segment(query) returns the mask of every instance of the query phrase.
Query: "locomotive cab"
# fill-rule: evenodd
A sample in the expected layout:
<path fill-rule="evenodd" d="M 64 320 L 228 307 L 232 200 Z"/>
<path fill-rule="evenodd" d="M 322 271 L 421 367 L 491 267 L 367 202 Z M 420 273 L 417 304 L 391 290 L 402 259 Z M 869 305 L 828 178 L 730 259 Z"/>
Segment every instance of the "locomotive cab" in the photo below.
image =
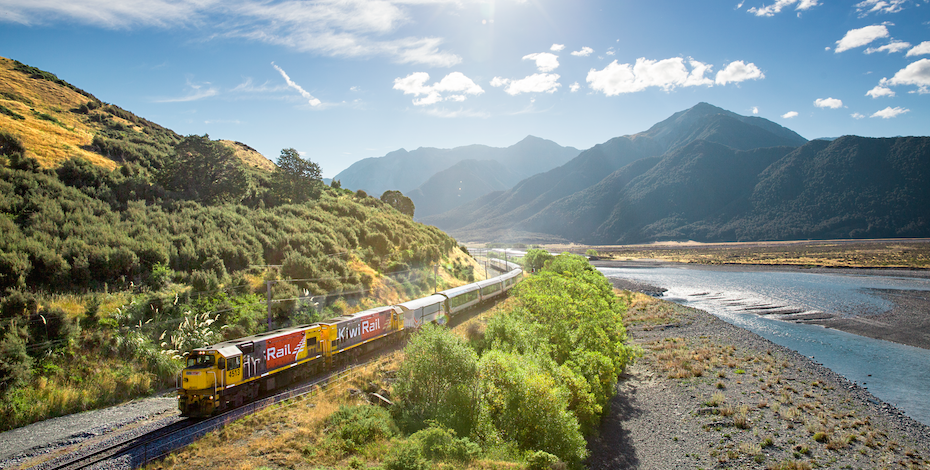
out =
<path fill-rule="evenodd" d="M 235 348 L 211 349 L 202 348 L 193 350 L 187 357 L 187 367 L 182 371 L 181 386 L 179 397 L 179 406 L 182 416 L 207 416 L 212 414 L 221 407 L 221 401 L 225 395 L 224 390 L 230 386 L 242 381 L 241 352 Z"/>

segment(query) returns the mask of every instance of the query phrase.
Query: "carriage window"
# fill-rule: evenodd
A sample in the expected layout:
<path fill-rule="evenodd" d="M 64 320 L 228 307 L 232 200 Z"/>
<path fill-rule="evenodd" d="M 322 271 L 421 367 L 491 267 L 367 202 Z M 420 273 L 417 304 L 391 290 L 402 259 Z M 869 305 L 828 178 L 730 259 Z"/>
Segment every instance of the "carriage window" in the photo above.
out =
<path fill-rule="evenodd" d="M 231 370 L 238 369 L 241 365 L 241 356 L 235 356 L 237 357 L 229 358 L 228 361 L 228 369 Z"/>
<path fill-rule="evenodd" d="M 311 337 L 306 340 L 308 350 L 309 349 L 314 348 L 317 346 L 317 342 L 318 342 L 316 337 Z"/>

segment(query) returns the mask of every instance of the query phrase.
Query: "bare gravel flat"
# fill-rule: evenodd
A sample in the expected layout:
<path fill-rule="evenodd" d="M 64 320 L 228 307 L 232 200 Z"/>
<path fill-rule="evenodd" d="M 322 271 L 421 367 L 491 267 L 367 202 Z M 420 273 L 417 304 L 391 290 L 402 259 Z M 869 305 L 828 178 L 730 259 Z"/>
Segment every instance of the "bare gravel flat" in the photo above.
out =
<path fill-rule="evenodd" d="M 643 348 L 643 356 L 624 374 L 597 437 L 589 440 L 589 469 L 758 468 L 762 469 L 833 468 L 930 468 L 930 427 L 917 422 L 837 374 L 803 356 L 699 310 L 639 295 L 628 315 L 630 341 Z"/>

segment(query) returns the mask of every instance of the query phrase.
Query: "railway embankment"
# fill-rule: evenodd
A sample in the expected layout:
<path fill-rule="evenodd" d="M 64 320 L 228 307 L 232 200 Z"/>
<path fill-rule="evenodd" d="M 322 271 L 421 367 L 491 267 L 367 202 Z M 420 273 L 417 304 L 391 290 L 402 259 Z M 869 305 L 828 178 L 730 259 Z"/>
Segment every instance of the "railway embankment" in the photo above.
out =
<path fill-rule="evenodd" d="M 911 419 L 891 405 L 878 400 L 866 390 L 804 356 L 723 321 L 710 314 L 638 293 L 626 292 L 631 304 L 626 319 L 628 336 L 643 349 L 643 356 L 626 371 L 601 425 L 599 436 L 589 441 L 588 469 L 754 468 L 773 469 L 832 468 L 930 468 L 930 428 Z"/>

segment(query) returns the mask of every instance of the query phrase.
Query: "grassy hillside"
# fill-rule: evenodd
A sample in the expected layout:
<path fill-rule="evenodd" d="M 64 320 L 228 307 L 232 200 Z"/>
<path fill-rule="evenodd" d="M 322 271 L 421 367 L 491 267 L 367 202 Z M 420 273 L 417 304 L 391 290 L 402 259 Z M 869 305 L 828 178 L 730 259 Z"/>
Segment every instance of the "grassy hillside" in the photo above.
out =
<path fill-rule="evenodd" d="M 98 121 L 109 120 L 131 128 L 131 123 L 120 117 L 108 114 L 98 99 L 87 93 L 63 83 L 52 74 L 38 70 L 15 61 L 0 57 L 0 128 L 17 135 L 27 148 L 27 156 L 34 158 L 44 167 L 53 167 L 73 156 L 81 157 L 99 166 L 112 169 L 117 165 L 115 161 L 91 149 L 94 137 L 103 125 Z M 95 103 L 97 109 L 84 113 L 73 111 L 88 103 Z"/>
<path fill-rule="evenodd" d="M 318 165 L 300 158 L 294 149 L 283 149 L 277 166 L 243 143 L 210 140 L 208 136 L 182 136 L 99 100 L 48 73 L 2 58 L 3 107 L 0 128 L 0 430 L 54 416 L 110 404 L 174 385 L 184 352 L 201 346 L 279 327 L 310 322 L 371 306 L 414 298 L 437 287 L 454 286 L 476 279 L 475 264 L 450 237 L 434 227 L 422 225 L 367 194 L 323 186 Z M 272 304 L 267 308 L 265 281 L 272 281 Z"/>

